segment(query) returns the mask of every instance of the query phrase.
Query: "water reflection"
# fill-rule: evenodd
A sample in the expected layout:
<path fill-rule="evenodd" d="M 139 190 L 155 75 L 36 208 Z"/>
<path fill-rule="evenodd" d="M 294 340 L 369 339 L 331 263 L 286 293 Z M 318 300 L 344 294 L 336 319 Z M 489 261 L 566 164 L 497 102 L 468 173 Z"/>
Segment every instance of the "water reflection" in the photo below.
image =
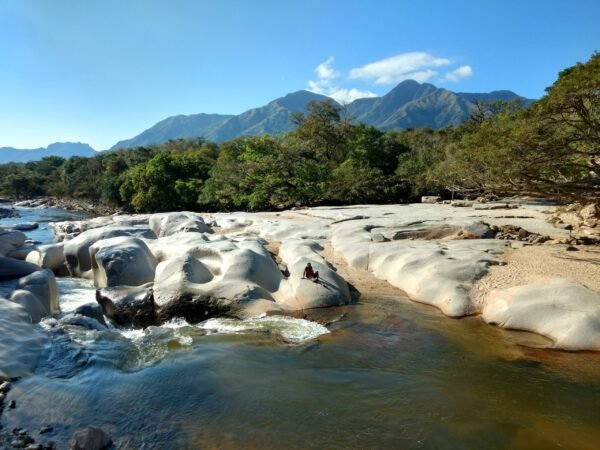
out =
<path fill-rule="evenodd" d="M 341 315 L 344 319 L 329 325 L 330 333 L 301 345 L 288 343 L 272 333 L 205 334 L 207 330 L 183 324 L 139 335 L 149 345 L 165 345 L 161 357 L 141 367 L 134 337 L 96 342 L 94 352 L 79 371 L 68 379 L 56 378 L 43 365 L 36 375 L 17 384 L 11 394 L 20 399 L 20 407 L 4 416 L 5 425 L 24 424 L 35 430 L 39 424 L 52 423 L 56 431 L 51 438 L 64 445 L 75 428 L 89 424 L 102 425 L 122 448 L 563 448 L 597 448 L 600 432 L 596 426 L 600 421 L 600 361 L 595 355 L 533 350 L 514 344 L 520 337 L 481 325 L 477 320 L 455 321 L 441 317 L 434 309 L 383 297 L 336 310 L 308 311 L 305 316 L 324 322 Z M 135 361 L 139 368 L 134 371 L 116 361 Z M 571 370 L 573 366 L 587 366 L 586 370 Z"/>
<path fill-rule="evenodd" d="M 350 306 L 302 312 L 297 318 L 309 320 L 311 329 L 321 331 L 300 344 L 290 337 L 289 323 L 266 321 L 250 324 L 222 321 L 195 327 L 181 321 L 143 331 L 101 330 L 46 324 L 53 340 L 35 374 L 15 384 L 8 397 L 17 400 L 17 409 L 5 411 L 1 420 L 6 429 L 18 425 L 31 431 L 40 443 L 52 440 L 65 449 L 72 433 L 81 426 L 98 425 L 108 432 L 120 448 L 169 449 L 192 448 L 438 448 L 451 449 L 562 448 L 595 449 L 600 446 L 600 355 L 593 353 L 574 354 L 543 349 L 549 342 L 535 335 L 509 332 L 485 325 L 477 317 L 451 321 L 433 308 L 379 295 Z M 84 281 L 60 280 L 65 312 L 90 300 L 94 289 Z M 53 425 L 52 434 L 35 436 L 41 425 Z"/>

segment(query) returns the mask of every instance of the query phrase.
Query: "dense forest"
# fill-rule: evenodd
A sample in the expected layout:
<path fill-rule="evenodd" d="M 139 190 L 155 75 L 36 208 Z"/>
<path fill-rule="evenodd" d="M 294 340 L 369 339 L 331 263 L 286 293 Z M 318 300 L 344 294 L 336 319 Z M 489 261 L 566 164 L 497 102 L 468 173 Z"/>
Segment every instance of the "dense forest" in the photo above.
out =
<path fill-rule="evenodd" d="M 544 97 L 527 107 L 509 102 L 481 103 L 461 126 L 435 130 L 425 128 L 385 133 L 373 127 L 354 123 L 337 104 L 328 101 L 310 103 L 309 113 L 293 116 L 297 129 L 282 136 L 262 136 L 242 137 L 218 145 L 201 139 L 171 141 L 165 144 L 106 152 L 92 158 L 74 157 L 67 160 L 57 157 L 49 157 L 33 162 L 0 165 L 0 194 L 17 198 L 27 198 L 42 195 L 81 199 L 140 212 L 175 210 L 256 210 L 325 204 L 376 203 L 394 203 L 412 200 L 426 194 L 469 196 L 486 192 L 561 197 L 600 196 L 600 53 L 595 53 L 587 63 L 580 63 L 561 72 Z"/>

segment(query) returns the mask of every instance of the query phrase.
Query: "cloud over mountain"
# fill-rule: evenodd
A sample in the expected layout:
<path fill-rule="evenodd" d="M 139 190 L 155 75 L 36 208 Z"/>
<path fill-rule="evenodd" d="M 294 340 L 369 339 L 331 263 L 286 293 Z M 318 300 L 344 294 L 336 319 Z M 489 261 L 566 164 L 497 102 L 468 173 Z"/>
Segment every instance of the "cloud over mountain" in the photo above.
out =
<path fill-rule="evenodd" d="M 351 68 L 345 76 L 333 67 L 334 57 L 330 56 L 315 68 L 316 80 L 310 80 L 307 84 L 307 89 L 312 92 L 328 96 L 343 104 L 347 104 L 362 98 L 375 98 L 377 94 L 356 83 L 368 86 L 376 86 L 396 84 L 406 80 L 414 80 L 420 83 L 434 80 L 440 83 L 449 82 L 458 82 L 473 75 L 473 68 L 469 65 L 465 65 L 449 70 L 455 63 L 449 58 L 439 57 L 427 52 L 418 51 L 397 54 L 393 56 L 371 62 L 362 66 Z M 443 68 L 448 68 L 443 72 Z"/>
<path fill-rule="evenodd" d="M 330 97 L 342 104 L 350 103 L 357 99 L 361 98 L 376 97 L 375 93 L 369 91 L 365 91 L 355 88 L 349 88 L 341 87 L 333 83 L 333 80 L 340 77 L 340 73 L 332 67 L 334 57 L 330 57 L 315 68 L 317 80 L 310 80 L 307 86 L 308 90 L 312 92 Z"/>
<path fill-rule="evenodd" d="M 394 56 L 369 63 L 360 67 L 354 68 L 349 71 L 349 79 L 360 79 L 373 82 L 376 84 L 395 84 L 408 79 L 412 79 L 419 82 L 427 81 L 438 73 L 436 69 L 443 66 L 447 66 L 451 64 L 450 60 L 446 58 L 439 58 L 425 52 L 410 52 L 398 54 Z"/>

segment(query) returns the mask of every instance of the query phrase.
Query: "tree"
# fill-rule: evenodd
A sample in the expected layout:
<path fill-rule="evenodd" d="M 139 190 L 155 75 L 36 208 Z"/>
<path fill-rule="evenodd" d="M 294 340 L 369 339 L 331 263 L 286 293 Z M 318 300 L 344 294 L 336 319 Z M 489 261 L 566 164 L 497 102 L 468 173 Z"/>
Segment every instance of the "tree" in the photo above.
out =
<path fill-rule="evenodd" d="M 309 110 L 308 115 L 300 114 L 295 115 L 291 118 L 298 127 L 293 133 L 296 137 L 305 143 L 310 149 L 314 151 L 316 157 L 324 163 L 331 163 L 335 165 L 341 164 L 346 158 L 348 154 L 348 140 L 353 130 L 353 126 L 349 122 L 341 117 L 341 107 L 332 101 L 328 100 L 317 102 L 313 100 L 308 104 Z"/>

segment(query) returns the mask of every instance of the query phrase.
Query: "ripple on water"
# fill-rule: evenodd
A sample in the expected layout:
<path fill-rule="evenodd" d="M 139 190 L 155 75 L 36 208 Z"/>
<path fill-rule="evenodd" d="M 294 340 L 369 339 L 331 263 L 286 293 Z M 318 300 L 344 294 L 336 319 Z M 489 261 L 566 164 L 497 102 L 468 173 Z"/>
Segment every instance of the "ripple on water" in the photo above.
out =
<path fill-rule="evenodd" d="M 274 333 L 289 341 L 296 342 L 302 342 L 314 339 L 330 332 L 326 327 L 318 323 L 302 319 L 284 316 L 266 316 L 257 318 L 242 320 L 223 318 L 218 318 L 210 319 L 197 326 L 209 332 L 229 334 L 233 333 L 256 332 Z"/>

